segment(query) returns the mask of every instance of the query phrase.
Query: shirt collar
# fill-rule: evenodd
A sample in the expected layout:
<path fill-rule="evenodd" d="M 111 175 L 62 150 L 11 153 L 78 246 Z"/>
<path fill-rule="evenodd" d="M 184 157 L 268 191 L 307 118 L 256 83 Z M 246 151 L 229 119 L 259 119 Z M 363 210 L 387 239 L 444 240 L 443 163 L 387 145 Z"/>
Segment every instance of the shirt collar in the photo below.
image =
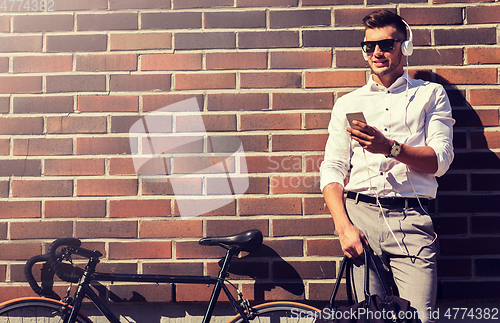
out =
<path fill-rule="evenodd" d="M 406 71 L 404 71 L 402 76 L 397 79 L 390 87 L 386 89 L 385 87 L 377 83 L 373 80 L 373 75 L 370 75 L 370 77 L 367 83 L 368 88 L 372 91 L 389 91 L 393 92 L 398 88 L 402 86 L 406 87 L 407 83 L 409 87 L 411 87 L 413 79 L 410 77 Z"/>

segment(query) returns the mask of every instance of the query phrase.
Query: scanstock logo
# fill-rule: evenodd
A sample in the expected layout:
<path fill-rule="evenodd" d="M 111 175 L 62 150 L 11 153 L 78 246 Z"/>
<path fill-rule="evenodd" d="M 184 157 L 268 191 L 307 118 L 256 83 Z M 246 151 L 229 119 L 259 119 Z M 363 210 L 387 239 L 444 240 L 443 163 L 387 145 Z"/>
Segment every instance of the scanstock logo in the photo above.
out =
<path fill-rule="evenodd" d="M 248 189 L 249 183 L 246 160 L 242 143 L 238 137 L 227 135 L 211 134 L 207 133 L 200 108 L 196 98 L 190 98 L 161 108 L 142 117 L 131 126 L 129 136 L 134 166 L 137 175 L 145 182 L 163 182 L 175 197 L 180 217 L 190 217 L 202 215 L 216 210 L 233 202 Z"/>

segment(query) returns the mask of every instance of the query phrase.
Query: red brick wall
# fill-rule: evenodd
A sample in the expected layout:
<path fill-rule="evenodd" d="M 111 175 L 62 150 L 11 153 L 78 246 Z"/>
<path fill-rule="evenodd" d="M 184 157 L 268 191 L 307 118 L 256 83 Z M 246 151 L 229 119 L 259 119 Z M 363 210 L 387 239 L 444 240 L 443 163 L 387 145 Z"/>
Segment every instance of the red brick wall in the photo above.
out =
<path fill-rule="evenodd" d="M 439 179 L 440 189 L 432 210 L 439 238 L 440 300 L 498 298 L 500 254 L 500 192 L 499 77 L 500 55 L 499 39 L 500 7 L 497 1 L 474 1 L 448 0 L 393 2 L 374 0 L 310 0 L 47 0 L 43 14 L 8 1 L 0 13 L 0 300 L 33 294 L 23 280 L 22 265 L 29 257 L 44 252 L 55 237 L 77 237 L 88 247 L 104 252 L 101 271 L 152 273 L 215 274 L 222 249 L 197 246 L 201 236 L 226 235 L 252 228 L 260 229 L 265 234 L 265 246 L 253 257 L 238 261 L 231 276 L 250 299 L 271 299 L 328 300 L 341 253 L 330 216 L 324 208 L 318 182 L 318 170 L 327 136 L 326 129 L 334 100 L 365 83 L 369 73 L 358 44 L 363 37 L 362 16 L 378 8 L 396 9 L 413 27 L 415 51 L 409 62 L 411 75 L 445 84 L 454 107 L 456 157 L 448 174 Z M 219 209 L 188 219 L 181 218 L 175 195 L 168 182 L 151 182 L 135 174 L 129 137 L 130 126 L 141 117 L 170 104 L 196 97 L 208 136 L 235 136 L 243 142 L 250 186 L 244 195 Z M 133 289 L 151 301 L 205 300 L 206 286 L 183 285 L 149 288 L 117 285 L 110 290 L 121 298 L 130 298 Z M 188 129 L 194 122 L 188 117 L 162 116 L 166 133 L 177 127 Z M 204 183 L 217 179 L 194 177 L 184 183 L 185 196 L 202 190 Z"/>

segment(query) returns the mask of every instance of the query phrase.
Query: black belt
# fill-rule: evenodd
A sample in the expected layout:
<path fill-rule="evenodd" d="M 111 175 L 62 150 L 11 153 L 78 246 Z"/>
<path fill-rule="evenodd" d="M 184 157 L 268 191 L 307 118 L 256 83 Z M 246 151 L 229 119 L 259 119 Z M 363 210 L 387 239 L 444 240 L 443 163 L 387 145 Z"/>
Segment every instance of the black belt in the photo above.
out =
<path fill-rule="evenodd" d="M 422 198 L 419 199 L 415 198 L 393 197 L 391 198 L 384 197 L 386 198 L 380 198 L 378 199 L 381 205 L 387 207 L 398 207 L 396 208 L 414 207 L 412 208 L 420 207 L 420 202 L 422 206 L 427 207 L 428 205 L 428 199 Z M 377 198 L 369 196 L 363 194 L 359 194 L 354 192 L 347 192 L 347 198 L 367 203 L 373 204 L 377 204 Z"/>

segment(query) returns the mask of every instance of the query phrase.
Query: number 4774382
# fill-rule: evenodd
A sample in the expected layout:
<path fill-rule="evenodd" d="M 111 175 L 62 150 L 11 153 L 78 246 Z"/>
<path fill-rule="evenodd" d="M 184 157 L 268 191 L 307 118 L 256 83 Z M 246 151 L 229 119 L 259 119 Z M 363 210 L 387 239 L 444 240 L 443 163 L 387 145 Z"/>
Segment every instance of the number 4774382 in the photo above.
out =
<path fill-rule="evenodd" d="M 0 7 L 0 11 L 4 10 L 4 12 L 8 11 L 12 12 L 13 11 L 21 12 L 38 11 L 54 11 L 54 7 L 55 3 L 54 0 L 2 0 Z"/>

